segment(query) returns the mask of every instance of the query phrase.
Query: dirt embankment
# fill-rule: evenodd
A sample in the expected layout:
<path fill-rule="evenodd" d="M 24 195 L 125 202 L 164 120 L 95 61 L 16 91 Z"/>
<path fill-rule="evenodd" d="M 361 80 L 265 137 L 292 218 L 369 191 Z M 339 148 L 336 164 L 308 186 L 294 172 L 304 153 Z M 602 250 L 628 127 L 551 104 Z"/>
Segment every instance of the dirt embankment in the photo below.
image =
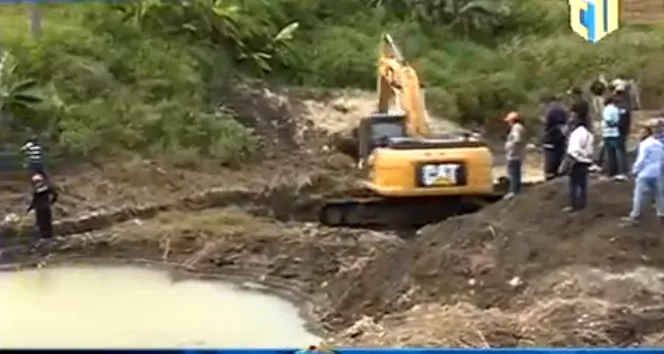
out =
<path fill-rule="evenodd" d="M 647 220 L 638 229 L 619 226 L 619 217 L 629 212 L 630 186 L 608 182 L 593 183 L 589 210 L 574 215 L 562 212 L 566 196 L 563 181 L 540 186 L 513 201 L 497 203 L 476 214 L 460 217 L 423 228 L 420 235 L 410 247 L 392 250 L 374 259 L 357 278 L 349 280 L 348 287 L 353 289 L 337 312 L 342 318 L 357 313 L 382 318 L 382 324 L 366 323 L 355 330 L 358 344 L 382 339 L 389 343 L 405 340 L 412 345 L 444 345 L 463 344 L 500 346 L 527 345 L 621 345 L 644 344 L 647 335 L 664 329 L 657 322 L 663 317 L 661 302 L 664 295 L 664 280 L 661 238 L 663 228 L 657 220 Z M 361 337 L 363 325 L 369 334 Z"/>
<path fill-rule="evenodd" d="M 163 262 L 191 271 L 241 275 L 249 279 L 292 290 L 317 305 L 313 315 L 324 324 L 333 343 L 359 345 L 541 346 L 608 345 L 662 345 L 664 310 L 660 303 L 664 297 L 664 255 L 660 241 L 662 226 L 649 219 L 638 229 L 618 227 L 618 218 L 629 210 L 630 186 L 598 181 L 591 186 L 590 209 L 575 215 L 561 212 L 567 194 L 562 181 L 536 187 L 512 201 L 501 202 L 472 215 L 455 218 L 422 229 L 414 240 L 405 240 L 390 232 L 326 228 L 309 222 L 317 201 L 313 195 L 346 188 L 352 180 L 352 162 L 330 151 L 325 139 L 328 133 L 319 129 L 304 103 L 282 95 L 252 107 L 268 107 L 276 124 L 247 120 L 263 136 L 267 159 L 233 172 L 208 166 L 200 172 L 182 171 L 153 162 L 124 163 L 67 176 L 56 175 L 64 197 L 56 213 L 68 220 L 59 225 L 61 232 L 75 234 L 37 248 L 19 246 L 6 248 L 0 260 L 9 266 L 27 261 L 46 262 L 69 257 L 139 259 Z M 1 195 L 8 211 L 19 211 L 25 204 L 17 203 L 24 186 L 18 182 Z M 4 234 L 3 242 L 23 244 L 26 236 Z M 293 131 L 309 131 L 293 141 Z"/>

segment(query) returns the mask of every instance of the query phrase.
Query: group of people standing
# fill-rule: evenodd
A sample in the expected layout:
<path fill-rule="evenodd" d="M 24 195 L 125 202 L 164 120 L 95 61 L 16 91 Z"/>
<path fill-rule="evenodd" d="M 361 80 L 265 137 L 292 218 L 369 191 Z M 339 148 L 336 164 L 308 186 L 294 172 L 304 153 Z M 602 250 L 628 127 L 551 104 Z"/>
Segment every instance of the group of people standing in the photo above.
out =
<path fill-rule="evenodd" d="M 627 145 L 632 123 L 632 105 L 630 89 L 626 80 L 617 80 L 610 85 L 595 82 L 590 89 L 595 98 L 601 98 L 602 102 L 596 120 L 600 129 L 596 132 L 591 112 L 591 105 L 584 97 L 583 91 L 579 88 L 573 88 L 568 92 L 570 100 L 569 104 L 565 104 L 559 97 L 548 97 L 544 100 L 545 110 L 542 120 L 542 144 L 545 180 L 550 180 L 563 176 L 568 176 L 569 205 L 563 210 L 572 212 L 584 209 L 587 205 L 588 193 L 588 181 L 590 172 L 603 172 L 605 180 L 609 178 L 619 182 L 628 180 L 630 172 L 635 182 L 632 212 L 622 220 L 625 224 L 637 225 L 641 217 L 645 199 L 650 196 L 655 199 L 659 218 L 664 225 L 664 118 L 654 118 L 642 125 L 641 141 L 637 150 L 636 160 L 629 172 Z M 507 156 L 507 174 L 510 181 L 510 190 L 506 198 L 512 198 L 521 191 L 521 167 L 525 156 L 526 142 L 525 129 L 519 113 L 510 111 L 504 119 L 511 128 L 505 145 Z M 600 144 L 599 154 L 595 155 L 595 148 L 597 139 Z"/>

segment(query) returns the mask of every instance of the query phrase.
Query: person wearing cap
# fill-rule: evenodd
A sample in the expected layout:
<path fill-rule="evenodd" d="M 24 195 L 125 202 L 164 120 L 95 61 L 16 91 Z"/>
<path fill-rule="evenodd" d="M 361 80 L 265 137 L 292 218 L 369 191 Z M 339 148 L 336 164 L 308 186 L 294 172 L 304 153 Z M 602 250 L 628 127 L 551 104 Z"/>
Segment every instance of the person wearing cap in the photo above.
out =
<path fill-rule="evenodd" d="M 507 136 L 505 146 L 507 165 L 507 173 L 509 181 L 509 191 L 505 198 L 510 199 L 512 198 L 521 191 L 522 177 L 522 164 L 525 157 L 526 140 L 525 135 L 525 129 L 521 121 L 520 115 L 516 112 L 513 111 L 508 113 L 503 120 L 510 126 L 510 130 Z"/>
<path fill-rule="evenodd" d="M 619 76 L 615 79 L 611 81 L 611 88 L 612 88 L 614 92 L 619 91 L 623 91 L 623 92 L 627 89 L 628 85 L 628 81 Z"/>
<path fill-rule="evenodd" d="M 556 178 L 565 153 L 568 114 L 565 108 L 557 97 L 553 96 L 547 99 L 548 103 L 544 119 L 544 132 L 542 142 L 544 153 L 544 171 L 546 180 L 550 180 Z"/>
<path fill-rule="evenodd" d="M 660 128 L 659 120 L 652 119 L 642 125 L 644 139 L 639 143 L 637 157 L 632 169 L 632 173 L 635 177 L 635 184 L 633 194 L 632 209 L 629 216 L 622 218 L 623 222 L 628 225 L 637 225 L 642 216 L 642 211 L 644 204 L 644 199 L 651 198 L 655 199 L 657 212 L 660 222 L 664 225 L 664 199 L 661 192 L 662 164 L 664 161 L 664 146 L 657 138 L 656 133 Z"/>
<path fill-rule="evenodd" d="M 626 155 L 625 150 L 621 148 L 620 110 L 616 104 L 615 96 L 605 98 L 605 107 L 603 112 L 602 127 L 602 133 L 604 148 L 608 162 L 608 176 L 620 181 L 626 180 Z"/>
<path fill-rule="evenodd" d="M 566 152 L 566 159 L 569 165 L 568 172 L 567 170 L 569 180 L 568 184 L 569 188 L 569 206 L 563 209 L 566 211 L 576 211 L 584 209 L 587 205 L 588 181 L 589 168 L 593 163 L 594 136 L 586 126 L 587 120 L 580 119 L 573 115 L 570 124 L 571 132 L 569 136 Z"/>
<path fill-rule="evenodd" d="M 32 187 L 32 197 L 31 202 L 27 209 L 27 212 L 34 210 L 36 219 L 36 225 L 39 231 L 40 237 L 43 239 L 49 239 L 53 237 L 52 212 L 51 208 L 53 203 L 57 202 L 58 195 L 54 188 L 50 184 L 43 175 L 36 173 L 31 177 Z"/>

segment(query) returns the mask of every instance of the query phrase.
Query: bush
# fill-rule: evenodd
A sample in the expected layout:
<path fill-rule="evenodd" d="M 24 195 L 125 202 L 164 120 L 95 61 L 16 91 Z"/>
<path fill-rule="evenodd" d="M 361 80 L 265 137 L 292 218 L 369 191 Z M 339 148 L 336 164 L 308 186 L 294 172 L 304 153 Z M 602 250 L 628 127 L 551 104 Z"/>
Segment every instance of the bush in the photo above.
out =
<path fill-rule="evenodd" d="M 166 39 L 153 36 L 120 21 L 115 13 L 104 6 L 75 6 L 51 8 L 45 15 L 50 29 L 37 41 L 18 31 L 2 37 L 2 41 L 20 63 L 18 76 L 35 78 L 42 83 L 42 93 L 47 99 L 31 111 L 19 112 L 16 118 L 34 130 L 50 137 L 57 151 L 73 156 L 88 156 L 98 154 L 110 154 L 128 150 L 141 153 L 171 154 L 180 150 L 193 151 L 198 155 L 215 158 L 222 164 L 233 164 L 251 154 L 254 142 L 249 131 L 238 123 L 224 109 L 212 109 L 207 100 L 208 81 L 199 59 L 205 47 L 198 47 L 177 38 Z M 90 11 L 103 16 L 90 21 Z"/>
<path fill-rule="evenodd" d="M 428 106 L 435 115 L 472 125 L 491 125 L 508 110 L 517 109 L 532 117 L 537 114 L 537 99 L 544 93 L 562 92 L 571 85 L 583 85 L 601 73 L 611 76 L 622 72 L 640 79 L 645 103 L 657 103 L 664 93 L 659 82 L 664 78 L 664 66 L 659 58 L 664 54 L 664 27 L 625 27 L 597 44 L 588 44 L 568 29 L 567 2 L 546 0 L 454 0 L 466 11 L 427 3 L 412 3 L 398 0 L 372 1 L 350 0 L 327 1 L 275 0 L 268 3 L 257 0 L 205 0 L 174 2 L 157 1 L 135 2 L 115 4 L 43 5 L 46 31 L 37 41 L 30 37 L 25 9 L 19 6 L 3 8 L 1 41 L 21 63 L 17 76 L 39 80 L 45 100 L 29 109 L 16 109 L 11 115 L 24 125 L 49 135 L 61 151 L 74 155 L 104 154 L 130 150 L 142 153 L 168 153 L 184 161 L 195 160 L 196 156 L 210 156 L 228 165 L 251 154 L 256 142 L 249 131 L 235 121 L 231 112 L 212 108 L 219 97 L 212 97 L 232 76 L 249 75 L 288 84 L 336 88 L 356 87 L 374 89 L 376 80 L 376 51 L 383 30 L 392 34 L 426 85 Z M 294 23 L 300 24 L 300 32 L 276 33 Z"/>

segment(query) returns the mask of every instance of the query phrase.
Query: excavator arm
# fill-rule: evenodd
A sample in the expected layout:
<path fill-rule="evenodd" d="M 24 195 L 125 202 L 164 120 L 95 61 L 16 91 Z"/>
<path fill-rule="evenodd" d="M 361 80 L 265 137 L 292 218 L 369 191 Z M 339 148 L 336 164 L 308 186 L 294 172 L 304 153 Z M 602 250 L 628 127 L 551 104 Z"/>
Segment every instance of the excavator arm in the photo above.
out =
<path fill-rule="evenodd" d="M 385 114 L 392 113 L 389 108 L 396 109 L 398 113 L 403 114 L 405 119 L 406 135 L 410 137 L 419 137 L 424 138 L 429 137 L 431 133 L 427 120 L 427 114 L 422 87 L 416 72 L 405 59 L 400 49 L 389 34 L 384 34 L 380 45 L 378 65 L 378 81 L 377 85 L 378 97 L 378 113 Z"/>

